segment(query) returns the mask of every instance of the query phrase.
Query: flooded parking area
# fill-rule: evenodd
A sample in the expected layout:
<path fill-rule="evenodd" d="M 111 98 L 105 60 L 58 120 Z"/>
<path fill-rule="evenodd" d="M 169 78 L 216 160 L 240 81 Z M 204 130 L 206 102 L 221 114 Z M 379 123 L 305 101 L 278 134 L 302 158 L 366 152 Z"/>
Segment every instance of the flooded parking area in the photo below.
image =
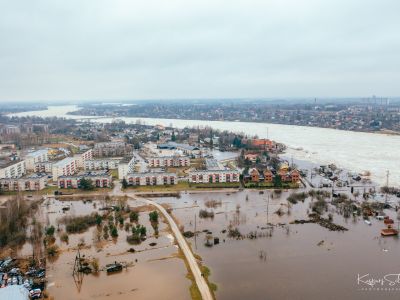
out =
<path fill-rule="evenodd" d="M 287 190 L 277 194 L 272 191 L 240 191 L 233 193 L 218 192 L 212 193 L 182 194 L 180 198 L 158 198 L 157 202 L 166 203 L 173 208 L 172 213 L 186 231 L 199 232 L 194 236 L 188 239 L 194 251 L 203 258 L 203 263 L 211 269 L 210 280 L 217 284 L 216 299 L 375 299 L 379 298 L 398 299 L 400 291 L 394 288 L 400 288 L 398 283 L 391 286 L 386 281 L 384 287 L 388 290 L 379 290 L 379 285 L 372 286 L 366 282 L 368 278 L 379 279 L 388 274 L 400 274 L 398 259 L 400 244 L 397 237 L 381 237 L 380 232 L 385 226 L 382 221 L 370 217 L 371 226 L 367 224 L 360 215 L 353 214 L 345 218 L 334 205 L 328 204 L 324 216 L 331 214 L 334 223 L 348 229 L 348 231 L 331 231 L 315 223 L 297 224 L 290 224 L 293 220 L 304 219 L 311 210 L 310 203 L 317 200 L 309 198 L 296 204 L 288 204 L 287 198 L 291 192 Z M 394 219 L 397 228 L 396 213 L 391 209 L 382 211 Z M 213 216 L 203 218 L 199 216 L 201 210 L 213 212 Z M 240 237 L 232 236 L 233 228 L 241 233 Z M 216 236 L 219 243 L 214 243 Z"/>
<path fill-rule="evenodd" d="M 138 208 L 139 216 L 137 223 L 143 225 L 147 230 L 146 239 L 139 244 L 129 244 L 126 237 L 132 233 L 123 226 L 118 226 L 118 238 L 98 238 L 99 226 L 92 226 L 86 231 L 80 233 L 68 234 L 68 244 L 60 239 L 65 230 L 62 219 L 66 216 L 85 216 L 95 212 L 102 214 L 107 205 L 102 201 L 60 201 L 53 199 L 48 199 L 42 205 L 41 216 L 46 219 L 48 226 L 52 225 L 56 227 L 55 244 L 59 246 L 59 252 L 53 258 L 49 258 L 47 264 L 47 290 L 49 295 L 55 299 L 112 299 L 121 300 L 134 298 L 139 299 L 190 299 L 189 289 L 191 282 L 186 278 L 187 270 L 184 262 L 179 255 L 178 249 L 167 225 L 160 219 L 157 235 L 149 219 L 150 207 L 144 207 L 142 203 L 132 200 L 127 200 L 125 204 L 133 209 Z M 88 274 L 73 271 L 79 249 L 80 258 L 88 261 L 97 260 L 99 271 Z M 108 273 L 105 266 L 119 262 L 124 266 L 121 271 Z M 129 217 L 125 217 L 124 225 L 129 224 Z"/>

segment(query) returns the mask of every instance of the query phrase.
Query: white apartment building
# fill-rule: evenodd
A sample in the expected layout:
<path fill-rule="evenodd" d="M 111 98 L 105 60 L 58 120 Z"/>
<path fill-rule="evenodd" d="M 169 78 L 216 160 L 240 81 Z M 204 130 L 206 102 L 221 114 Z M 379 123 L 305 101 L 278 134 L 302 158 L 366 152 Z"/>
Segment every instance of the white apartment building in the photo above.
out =
<path fill-rule="evenodd" d="M 91 160 L 93 157 L 93 150 L 91 149 L 87 149 L 89 150 L 83 151 L 74 155 L 74 159 L 76 160 L 76 167 L 79 168 L 84 168 L 85 166 L 85 161 L 87 160 Z"/>
<path fill-rule="evenodd" d="M 26 174 L 26 170 L 25 161 L 23 160 L 21 161 L 13 161 L 11 162 L 7 165 L 0 169 L 0 178 L 19 178 Z"/>
<path fill-rule="evenodd" d="M 148 158 L 149 167 L 156 167 L 154 168 L 161 167 L 185 167 L 190 166 L 190 158 L 186 156 L 163 156 L 161 157 L 152 157 Z"/>
<path fill-rule="evenodd" d="M 46 162 L 39 162 L 35 163 L 35 166 L 34 171 L 37 173 L 50 173 L 52 172 L 52 168 L 53 162 L 49 161 L 44 161 Z"/>
<path fill-rule="evenodd" d="M 31 171 L 35 170 L 35 164 L 48 161 L 48 150 L 46 149 L 42 149 L 27 154 L 25 157 L 26 167 L 26 169 Z"/>
<path fill-rule="evenodd" d="M 77 170 L 77 166 L 75 158 L 71 157 L 67 157 L 62 160 L 57 162 L 52 165 L 52 171 L 53 181 L 57 181 L 58 177 L 62 176 L 66 176 L 75 174 Z"/>
<path fill-rule="evenodd" d="M 237 170 L 197 170 L 189 173 L 189 182 L 192 183 L 216 183 L 235 182 L 239 182 L 240 180 L 240 172 Z"/>
<path fill-rule="evenodd" d="M 47 183 L 47 176 L 45 175 L 40 175 L 32 174 L 32 175 L 20 178 L 6 178 L 0 179 L 0 190 L 5 191 L 34 191 L 41 190 L 45 188 Z"/>
<path fill-rule="evenodd" d="M 126 158 L 120 161 L 118 165 L 118 178 L 121 180 L 126 177 L 128 173 L 133 173 L 135 169 L 135 158 L 133 157 L 131 158 Z"/>
<path fill-rule="evenodd" d="M 153 172 L 149 172 L 147 173 L 133 173 L 127 174 L 126 179 L 128 183 L 128 185 L 138 186 L 153 185 L 169 185 L 176 184 L 178 183 L 177 176 L 175 173 L 171 173 L 159 172 L 160 173 Z"/>
<path fill-rule="evenodd" d="M 117 169 L 119 164 L 120 159 L 93 159 L 91 160 L 86 160 L 85 162 L 84 169 L 87 170 L 94 170 Z"/>

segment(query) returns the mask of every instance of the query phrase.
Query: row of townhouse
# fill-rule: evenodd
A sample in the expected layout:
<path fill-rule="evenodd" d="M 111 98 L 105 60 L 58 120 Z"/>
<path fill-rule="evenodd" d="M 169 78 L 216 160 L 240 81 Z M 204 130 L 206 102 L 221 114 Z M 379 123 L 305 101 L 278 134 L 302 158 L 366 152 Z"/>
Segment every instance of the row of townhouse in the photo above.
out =
<path fill-rule="evenodd" d="M 240 180 L 240 172 L 237 170 L 197 170 L 189 173 L 189 182 L 192 183 L 216 183 L 235 182 L 239 182 Z"/>
<path fill-rule="evenodd" d="M 6 178 L 0 179 L 0 190 L 5 191 L 36 191 L 41 190 L 45 188 L 47 184 L 47 176 L 44 174 L 34 174 L 25 177 L 17 178 Z"/>
<path fill-rule="evenodd" d="M 49 161 L 48 160 L 48 150 L 46 149 L 42 149 L 32 152 L 28 153 L 25 157 L 26 167 L 26 169 L 30 171 L 34 171 L 37 163 L 41 163 Z"/>
<path fill-rule="evenodd" d="M 20 160 L 18 161 L 12 161 L 7 164 L 0 169 L 0 178 L 19 178 L 26 174 L 26 165 L 24 160 Z"/>
<path fill-rule="evenodd" d="M 131 173 L 126 176 L 126 179 L 128 183 L 128 185 L 136 186 L 155 185 L 170 185 L 177 184 L 178 181 L 177 176 L 175 173 L 158 172 L 150 172 L 146 173 Z"/>
<path fill-rule="evenodd" d="M 85 162 L 84 169 L 87 170 L 98 170 L 113 169 L 117 169 L 119 164 L 120 159 L 93 159 L 89 160 L 86 160 Z"/>
<path fill-rule="evenodd" d="M 156 167 L 154 168 L 161 167 L 185 167 L 190 166 L 190 158 L 187 156 L 164 156 L 160 157 L 151 157 L 147 159 L 148 161 L 149 167 Z"/>
<path fill-rule="evenodd" d="M 82 178 L 90 179 L 95 187 L 102 188 L 110 188 L 112 185 L 112 176 L 106 171 L 102 172 L 90 172 L 74 175 L 60 176 L 57 181 L 58 185 L 58 188 L 69 188 L 76 189 L 80 187 L 80 182 Z"/>
<path fill-rule="evenodd" d="M 252 182 L 256 183 L 261 182 L 272 183 L 276 175 L 280 175 L 282 182 L 291 182 L 296 183 L 300 181 L 300 175 L 299 171 L 295 170 L 290 171 L 284 170 L 279 170 L 275 176 L 272 171 L 268 169 L 260 170 L 257 169 L 252 167 L 244 177 L 244 181 L 247 182 Z"/>

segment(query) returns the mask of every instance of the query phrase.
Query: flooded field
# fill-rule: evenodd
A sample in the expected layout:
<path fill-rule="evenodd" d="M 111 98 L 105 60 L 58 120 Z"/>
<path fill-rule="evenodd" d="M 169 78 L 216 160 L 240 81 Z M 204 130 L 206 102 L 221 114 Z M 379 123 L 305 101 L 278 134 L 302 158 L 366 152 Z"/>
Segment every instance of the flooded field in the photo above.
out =
<path fill-rule="evenodd" d="M 277 194 L 269 191 L 262 194 L 258 191 L 243 191 L 234 193 L 212 193 L 182 194 L 181 198 L 158 198 L 157 202 L 171 204 L 173 214 L 186 231 L 198 231 L 198 235 L 188 239 L 196 253 L 202 257 L 204 262 L 211 270 L 210 280 L 218 285 L 216 295 L 217 299 L 375 299 L 383 297 L 390 299 L 399 299 L 399 284 L 383 286 L 393 290 L 365 290 L 371 286 L 357 281 L 357 277 L 369 274 L 366 278 L 381 278 L 387 274 L 398 274 L 400 269 L 398 258 L 400 247 L 398 238 L 380 236 L 380 230 L 385 227 L 382 221 L 371 218 L 371 226 L 367 225 L 361 216 L 353 215 L 346 218 L 336 212 L 336 208 L 329 204 L 325 216 L 332 213 L 334 223 L 346 227 L 349 231 L 331 231 L 317 224 L 289 224 L 293 219 L 306 219 L 312 199 L 306 199 L 304 203 L 300 202 L 289 207 L 286 198 L 291 193 L 287 191 Z M 230 227 L 237 228 L 245 238 L 231 238 L 226 231 Z M 199 218 L 199 212 L 203 209 L 214 212 L 214 218 Z M 383 210 L 390 216 L 397 222 L 395 211 Z M 209 243 L 215 237 L 219 237 L 219 244 Z"/>
<path fill-rule="evenodd" d="M 58 226 L 64 216 L 84 216 L 96 212 L 102 215 L 104 203 L 100 201 L 60 201 L 53 199 L 48 199 L 42 204 L 41 215 L 48 220 L 44 222 L 61 230 L 55 233 L 56 243 L 60 248 L 59 254 L 47 261 L 47 293 L 55 299 L 114 299 L 119 300 L 136 298 L 137 299 L 190 299 L 189 287 L 192 283 L 186 278 L 187 270 L 184 262 L 178 255 L 178 249 L 166 224 L 160 220 L 159 225 L 159 234 L 157 238 L 149 220 L 150 207 L 140 207 L 139 219 L 138 223 L 144 225 L 147 230 L 147 239 L 138 245 L 132 245 L 128 243 L 126 237 L 131 233 L 120 226 L 118 230 L 118 238 L 98 241 L 97 226 L 92 226 L 84 233 L 69 234 L 68 244 L 60 240 L 61 232 L 65 232 L 62 224 Z M 81 275 L 73 274 L 74 264 L 78 248 L 80 244 L 80 255 L 86 259 L 97 259 L 100 271 L 96 274 Z M 105 266 L 116 262 L 122 263 L 127 266 L 120 272 L 109 274 L 105 271 Z M 144 204 L 133 200 L 129 200 L 125 203 L 133 208 Z M 22 249 L 29 254 L 29 243 Z"/>

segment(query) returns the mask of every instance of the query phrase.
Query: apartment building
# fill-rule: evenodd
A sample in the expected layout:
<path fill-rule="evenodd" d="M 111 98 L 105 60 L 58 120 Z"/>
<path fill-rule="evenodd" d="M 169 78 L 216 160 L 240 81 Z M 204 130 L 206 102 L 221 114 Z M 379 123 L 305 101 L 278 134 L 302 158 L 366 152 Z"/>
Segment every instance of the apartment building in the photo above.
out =
<path fill-rule="evenodd" d="M 155 167 L 153 168 L 162 167 L 186 167 L 190 166 L 190 158 L 186 156 L 164 156 L 160 157 L 151 157 L 147 159 L 148 161 L 149 167 Z"/>
<path fill-rule="evenodd" d="M 80 187 L 80 180 L 83 178 L 90 179 L 95 187 L 102 188 L 108 188 L 112 187 L 112 176 L 106 171 L 95 171 L 91 172 L 82 173 L 77 175 L 73 175 L 59 176 L 57 181 L 58 185 L 58 188 L 69 188 L 76 189 Z"/>
<path fill-rule="evenodd" d="M 89 160 L 93 159 L 93 150 L 91 149 L 87 149 L 89 150 L 84 150 L 74 155 L 74 159 L 76 160 L 76 167 L 79 168 L 83 168 L 85 167 L 85 163 L 88 159 Z"/>
<path fill-rule="evenodd" d="M 119 164 L 120 159 L 92 159 L 90 160 L 86 160 L 84 165 L 84 169 L 87 170 L 102 170 L 109 169 L 107 170 L 113 169 L 117 169 Z"/>
<path fill-rule="evenodd" d="M 46 162 L 39 162 L 35 163 L 34 171 L 37 173 L 50 173 L 52 172 L 52 168 L 53 162 L 49 161 L 44 161 Z"/>
<path fill-rule="evenodd" d="M 44 175 L 33 174 L 28 176 L 20 178 L 6 178 L 0 179 L 0 190 L 3 191 L 36 191 L 41 190 L 45 188 L 47 184 L 47 177 L 48 176 Z"/>
<path fill-rule="evenodd" d="M 122 180 L 124 178 L 126 178 L 127 174 L 132 173 L 134 173 L 135 167 L 135 158 L 133 157 L 128 157 L 121 160 L 118 165 L 118 178 Z"/>
<path fill-rule="evenodd" d="M 157 172 L 149 172 L 147 173 L 133 173 L 127 174 L 126 179 L 128 183 L 128 185 L 136 186 L 155 185 L 170 185 L 177 184 L 178 180 L 177 181 L 177 176 L 175 173 Z"/>
<path fill-rule="evenodd" d="M 25 162 L 24 160 L 20 160 L 18 161 L 14 160 L 2 166 L 0 170 L 0 178 L 19 178 L 26 174 L 26 169 Z"/>
<path fill-rule="evenodd" d="M 67 157 L 62 160 L 57 162 L 52 165 L 52 171 L 53 181 L 55 181 L 61 176 L 67 176 L 75 174 L 77 170 L 77 167 L 75 158 L 71 157 Z"/>
<path fill-rule="evenodd" d="M 127 155 L 131 155 L 133 149 L 132 145 L 128 144 L 124 142 L 101 142 L 103 143 L 99 143 L 95 144 L 93 151 L 93 155 L 96 157 L 122 157 Z"/>
<path fill-rule="evenodd" d="M 26 169 L 31 171 L 35 170 L 35 164 L 38 163 L 47 162 L 48 160 L 48 150 L 46 149 L 42 149 L 27 154 L 25 157 L 26 167 Z"/>
<path fill-rule="evenodd" d="M 237 170 L 197 170 L 189 173 L 189 182 L 192 183 L 216 183 L 235 182 L 239 182 L 240 180 L 240 172 Z"/>

